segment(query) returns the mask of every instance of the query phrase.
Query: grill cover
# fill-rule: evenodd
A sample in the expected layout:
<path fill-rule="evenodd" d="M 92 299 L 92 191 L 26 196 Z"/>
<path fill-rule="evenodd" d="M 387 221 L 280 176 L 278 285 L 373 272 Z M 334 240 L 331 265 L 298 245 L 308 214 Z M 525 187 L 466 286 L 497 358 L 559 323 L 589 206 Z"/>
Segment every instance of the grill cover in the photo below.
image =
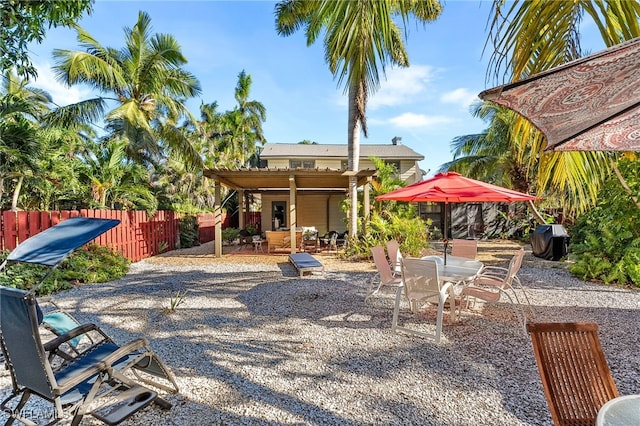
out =
<path fill-rule="evenodd" d="M 548 260 L 558 261 L 568 254 L 569 235 L 561 224 L 546 224 L 537 226 L 532 235 L 531 240 L 532 252 L 534 256 Z"/>

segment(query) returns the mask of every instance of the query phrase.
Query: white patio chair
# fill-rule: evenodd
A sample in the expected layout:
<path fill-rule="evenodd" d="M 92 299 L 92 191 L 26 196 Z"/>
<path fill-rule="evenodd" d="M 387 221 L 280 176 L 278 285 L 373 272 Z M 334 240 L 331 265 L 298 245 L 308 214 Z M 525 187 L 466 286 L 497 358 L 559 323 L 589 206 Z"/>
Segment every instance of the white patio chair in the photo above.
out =
<path fill-rule="evenodd" d="M 497 303 L 500 299 L 502 295 L 506 296 L 513 307 L 518 321 L 522 313 L 523 328 L 526 326 L 527 318 L 526 313 L 521 312 L 521 304 L 517 293 L 514 288 L 514 282 L 523 293 L 528 304 L 529 309 L 532 315 L 535 316 L 527 295 L 522 286 L 517 274 L 521 266 L 524 253 L 524 249 L 519 249 L 511 260 L 508 268 L 489 266 L 485 267 L 478 276 L 461 290 L 461 295 L 460 310 L 463 305 L 468 308 L 469 298 L 479 299 L 489 303 Z M 510 290 L 514 297 L 512 298 L 508 291 Z"/>
<path fill-rule="evenodd" d="M 365 298 L 365 303 L 372 296 L 379 292 L 383 286 L 392 286 L 396 287 L 401 285 L 402 281 L 401 277 L 394 276 L 394 275 L 382 246 L 376 246 L 371 248 L 372 255 L 378 272 L 377 277 L 379 278 L 379 282 L 376 288 L 370 291 Z M 373 278 L 372 280 L 372 288 L 373 286 Z"/>
<path fill-rule="evenodd" d="M 405 258 L 402 262 L 402 273 L 403 287 L 398 288 L 396 298 L 392 323 L 392 330 L 413 334 L 426 338 L 434 339 L 436 343 L 440 343 L 444 308 L 446 300 L 450 298 L 450 321 L 455 321 L 455 297 L 453 284 L 449 282 L 441 283 L 438 274 L 437 266 L 435 261 L 425 260 L 414 258 Z M 436 334 L 430 334 L 398 325 L 400 301 L 403 291 L 412 311 L 415 315 L 423 306 L 433 307 L 430 302 L 437 302 Z"/>

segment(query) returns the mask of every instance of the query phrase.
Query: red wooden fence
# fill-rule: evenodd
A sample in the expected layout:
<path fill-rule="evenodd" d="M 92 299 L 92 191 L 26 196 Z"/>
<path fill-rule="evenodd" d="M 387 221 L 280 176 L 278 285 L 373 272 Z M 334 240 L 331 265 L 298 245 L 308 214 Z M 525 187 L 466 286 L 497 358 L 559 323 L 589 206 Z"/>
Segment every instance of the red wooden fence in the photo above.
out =
<path fill-rule="evenodd" d="M 179 230 L 179 219 L 173 211 L 159 211 L 150 219 L 145 211 L 93 210 L 72 211 L 32 212 L 22 211 L 18 212 L 8 211 L 0 212 L 0 250 L 13 250 L 19 243 L 36 234 L 66 219 L 77 216 L 116 219 L 121 220 L 120 224 L 96 238 L 93 242 L 102 246 L 107 246 L 122 253 L 126 257 L 134 262 L 160 253 L 160 248 L 165 251 L 175 249 Z"/>
<path fill-rule="evenodd" d="M 198 236 L 200 244 L 214 240 L 215 222 L 215 215 L 212 213 L 203 213 L 201 214 L 197 214 L 197 219 L 199 227 L 199 234 Z M 261 212 L 249 212 L 245 223 L 258 227 L 258 232 L 261 232 L 260 226 L 261 220 Z M 222 230 L 232 226 L 232 217 L 223 212 L 222 217 Z"/>
<path fill-rule="evenodd" d="M 36 234 L 68 218 L 77 216 L 116 219 L 121 220 L 120 224 L 95 239 L 94 243 L 111 248 L 121 253 L 133 262 L 158 254 L 162 251 L 174 250 L 179 237 L 179 215 L 171 211 L 159 211 L 150 219 L 145 211 L 98 210 L 74 210 L 72 211 L 34 211 L 26 212 L 0 211 L 0 250 L 13 250 L 19 243 Z M 197 218 L 199 226 L 199 243 L 213 241 L 214 237 L 215 219 L 213 214 L 198 214 Z M 247 223 L 259 226 L 260 222 L 260 212 L 251 212 Z M 229 227 L 231 218 L 223 213 L 222 229 Z"/>

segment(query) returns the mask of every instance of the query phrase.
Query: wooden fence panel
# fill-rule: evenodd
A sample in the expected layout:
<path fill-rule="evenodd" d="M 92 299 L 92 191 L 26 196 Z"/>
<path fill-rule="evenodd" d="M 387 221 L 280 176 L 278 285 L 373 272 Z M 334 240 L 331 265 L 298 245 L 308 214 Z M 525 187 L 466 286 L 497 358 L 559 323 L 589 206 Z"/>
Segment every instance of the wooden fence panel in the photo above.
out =
<path fill-rule="evenodd" d="M 9 211 L 5 211 L 2 216 L 3 222 L 4 236 L 4 249 L 8 250 L 12 250 L 16 248 L 18 240 L 17 229 L 17 216 L 15 212 Z"/>
<path fill-rule="evenodd" d="M 20 211 L 17 214 L 17 230 L 18 242 L 26 240 L 29 236 L 28 221 L 28 212 Z"/>

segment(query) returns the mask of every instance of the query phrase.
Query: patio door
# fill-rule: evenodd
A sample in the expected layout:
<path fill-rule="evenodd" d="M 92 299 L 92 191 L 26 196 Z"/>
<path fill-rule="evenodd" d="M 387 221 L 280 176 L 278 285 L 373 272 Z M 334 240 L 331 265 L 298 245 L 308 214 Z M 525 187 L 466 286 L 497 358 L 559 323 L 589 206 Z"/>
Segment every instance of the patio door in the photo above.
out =
<path fill-rule="evenodd" d="M 272 229 L 275 230 L 287 226 L 286 217 L 287 219 L 286 210 L 286 201 L 272 201 Z"/>

